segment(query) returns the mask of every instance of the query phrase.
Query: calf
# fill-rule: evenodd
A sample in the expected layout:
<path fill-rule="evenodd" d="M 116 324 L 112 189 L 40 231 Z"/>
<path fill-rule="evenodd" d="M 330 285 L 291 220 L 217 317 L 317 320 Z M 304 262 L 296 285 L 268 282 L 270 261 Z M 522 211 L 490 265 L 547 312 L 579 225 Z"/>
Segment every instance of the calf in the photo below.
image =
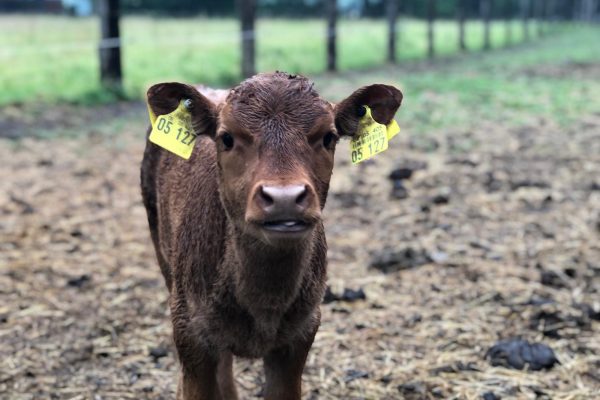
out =
<path fill-rule="evenodd" d="M 148 141 L 141 169 L 142 192 L 156 254 L 168 288 L 174 339 L 182 368 L 177 399 L 237 399 L 232 372 L 232 356 L 263 358 L 266 377 L 265 399 L 301 399 L 301 373 L 320 322 L 319 306 L 325 289 L 327 248 L 321 214 L 326 199 L 334 161 L 334 152 L 339 136 L 354 136 L 364 105 L 369 106 L 376 121 L 388 125 L 402 101 L 402 93 L 394 87 L 379 84 L 360 88 L 339 104 L 333 105 L 319 97 L 310 81 L 303 77 L 278 72 L 253 76 L 227 93 L 175 83 L 158 84 L 148 90 L 148 102 L 151 112 L 157 115 L 170 114 L 185 98 L 197 139 L 191 157 L 186 161 Z"/>

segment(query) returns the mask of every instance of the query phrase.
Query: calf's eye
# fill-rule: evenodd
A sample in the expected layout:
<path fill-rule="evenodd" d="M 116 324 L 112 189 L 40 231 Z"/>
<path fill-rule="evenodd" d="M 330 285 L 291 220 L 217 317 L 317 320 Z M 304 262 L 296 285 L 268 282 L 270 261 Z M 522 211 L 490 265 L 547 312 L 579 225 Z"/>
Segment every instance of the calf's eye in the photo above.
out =
<path fill-rule="evenodd" d="M 332 149 L 330 148 L 335 144 L 336 140 L 337 139 L 335 134 L 331 132 L 328 132 L 323 138 L 323 146 L 328 149 Z"/>
<path fill-rule="evenodd" d="M 224 146 L 225 150 L 229 150 L 233 148 L 234 143 L 234 139 L 231 134 L 227 133 L 225 133 L 221 135 L 221 140 Z"/>

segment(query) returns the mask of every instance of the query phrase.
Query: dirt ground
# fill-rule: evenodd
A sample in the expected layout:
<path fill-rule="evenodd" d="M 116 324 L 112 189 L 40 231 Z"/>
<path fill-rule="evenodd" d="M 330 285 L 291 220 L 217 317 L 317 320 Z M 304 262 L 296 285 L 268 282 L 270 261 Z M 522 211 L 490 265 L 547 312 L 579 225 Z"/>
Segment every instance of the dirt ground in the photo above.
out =
<path fill-rule="evenodd" d="M 363 289 L 367 299 L 324 303 L 322 324 L 308 359 L 304 377 L 305 399 L 480 399 L 487 391 L 505 399 L 599 399 L 600 385 L 600 114 L 584 116 L 578 124 L 563 130 L 549 121 L 537 120 L 516 129 L 482 123 L 476 131 L 447 130 L 425 138 L 404 132 L 392 141 L 389 151 L 358 167 L 349 164 L 348 143 L 340 142 L 331 190 L 325 214 L 329 246 L 329 282 L 333 292 Z M 139 190 L 139 165 L 143 148 L 143 132 L 124 125 L 121 136 L 90 135 L 75 139 L 0 141 L 0 399 L 173 399 L 179 370 L 171 340 L 165 288 L 152 249 Z M 498 340 L 519 337 L 551 346 L 560 362 L 550 370 L 522 371 L 491 365 L 485 354 Z M 235 375 L 242 398 L 260 397 L 262 378 L 260 361 L 238 360 Z M 412 171 L 412 177 L 395 185 L 387 176 L 398 167 Z"/>

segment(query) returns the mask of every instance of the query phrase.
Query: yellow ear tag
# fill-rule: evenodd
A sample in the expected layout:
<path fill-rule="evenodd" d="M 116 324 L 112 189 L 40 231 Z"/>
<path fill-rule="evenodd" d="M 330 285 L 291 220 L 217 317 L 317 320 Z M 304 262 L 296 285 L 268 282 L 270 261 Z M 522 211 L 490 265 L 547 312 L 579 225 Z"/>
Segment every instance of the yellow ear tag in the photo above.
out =
<path fill-rule="evenodd" d="M 197 137 L 192 128 L 191 114 L 185 104 L 185 100 L 182 100 L 177 108 L 170 114 L 155 116 L 149 107 L 149 113 L 152 124 L 152 129 L 149 140 L 153 143 L 187 160 L 191 156 L 194 146 L 195 141 Z"/>
<path fill-rule="evenodd" d="M 375 121 L 372 116 L 371 110 L 368 106 L 364 106 L 366 112 L 359 122 L 358 129 L 350 143 L 351 155 L 352 164 L 357 164 L 374 156 L 388 149 L 388 143 L 390 139 L 400 132 L 400 128 L 394 119 L 386 126 Z"/>
<path fill-rule="evenodd" d="M 388 142 L 390 140 L 400 132 L 400 128 L 397 122 L 393 119 L 392 119 L 390 123 L 386 126 Z"/>

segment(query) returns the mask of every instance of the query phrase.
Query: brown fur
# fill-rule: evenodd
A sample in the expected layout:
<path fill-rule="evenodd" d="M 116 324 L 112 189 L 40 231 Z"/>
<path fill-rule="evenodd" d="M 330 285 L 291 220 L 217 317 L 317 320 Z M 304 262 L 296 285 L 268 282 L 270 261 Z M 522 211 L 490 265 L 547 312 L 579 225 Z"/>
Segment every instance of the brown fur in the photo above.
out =
<path fill-rule="evenodd" d="M 326 148 L 323 140 L 327 134 L 352 136 L 358 124 L 357 108 L 364 104 L 371 106 L 376 120 L 388 124 L 401 102 L 402 96 L 398 89 L 383 85 L 364 87 L 336 106 L 321 99 L 307 78 L 280 73 L 258 75 L 243 82 L 225 97 L 221 91 L 199 88 L 177 83 L 157 84 L 148 90 L 148 101 L 155 115 L 165 114 L 176 108 L 182 98 L 192 99 L 192 119 L 195 132 L 200 135 L 188 162 L 148 142 L 145 151 L 141 174 L 142 192 L 159 264 L 169 290 L 174 338 L 182 368 L 178 399 L 237 399 L 231 371 L 232 355 L 264 359 L 266 379 L 265 395 L 266 399 L 299 399 L 302 368 L 320 322 L 319 306 L 325 288 L 327 247 L 321 217 L 332 171 L 335 140 Z M 305 233 L 289 236 L 269 233 L 261 224 L 270 217 L 263 189 L 267 187 L 286 187 L 290 185 L 305 187 L 305 193 L 296 199 L 296 212 L 308 228 Z M 222 138 L 226 132 L 234 138 L 234 148 L 227 149 Z"/>

